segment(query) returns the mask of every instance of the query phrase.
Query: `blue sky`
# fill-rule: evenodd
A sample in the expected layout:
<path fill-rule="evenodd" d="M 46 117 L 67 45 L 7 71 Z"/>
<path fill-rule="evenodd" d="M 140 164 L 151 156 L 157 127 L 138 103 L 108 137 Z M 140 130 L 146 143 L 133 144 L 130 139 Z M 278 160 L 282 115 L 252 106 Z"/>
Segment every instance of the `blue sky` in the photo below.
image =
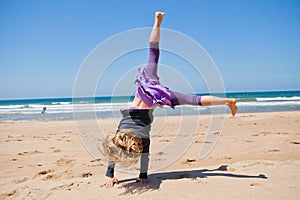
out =
<path fill-rule="evenodd" d="M 137 0 L 107 0 L 103 1 L 83 0 L 0 0 L 0 99 L 12 99 L 58 97 L 68 97 L 72 96 L 73 85 L 80 66 L 92 49 L 111 36 L 130 29 L 145 27 L 151 27 L 153 20 L 153 15 L 156 10 L 166 11 L 166 17 L 163 23 L 163 27 L 175 30 L 187 35 L 203 46 L 216 64 L 222 76 L 227 91 L 290 90 L 300 90 L 300 1 L 292 0 L 232 0 L 224 1 L 208 0 L 204 1 L 198 0 L 149 0 L 145 1 Z M 205 92 L 205 88 L 198 87 L 196 81 L 191 84 L 196 92 Z M 97 95 L 107 95 L 107 91 L 97 91 Z M 139 59 L 144 58 L 147 54 L 141 54 Z M 108 86 L 115 83 L 107 81 Z"/>

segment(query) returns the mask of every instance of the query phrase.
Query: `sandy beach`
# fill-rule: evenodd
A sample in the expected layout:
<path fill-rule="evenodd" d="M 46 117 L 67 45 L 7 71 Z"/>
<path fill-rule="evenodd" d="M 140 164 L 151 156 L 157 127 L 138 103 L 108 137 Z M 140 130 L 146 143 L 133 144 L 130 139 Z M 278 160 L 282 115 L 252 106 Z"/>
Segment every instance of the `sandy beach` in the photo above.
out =
<path fill-rule="evenodd" d="M 300 199 L 300 112 L 280 112 L 276 113 L 255 113 L 239 114 L 234 117 L 226 115 L 223 131 L 219 133 L 218 141 L 212 151 L 202 160 L 198 156 L 201 145 L 205 144 L 205 134 L 209 128 L 210 116 L 206 115 L 200 116 L 200 121 L 191 145 L 179 159 L 162 169 L 154 172 L 150 172 L 150 184 L 135 183 L 135 179 L 138 174 L 122 172 L 117 169 L 116 174 L 120 181 L 114 188 L 107 189 L 100 186 L 104 183 L 106 166 L 98 159 L 89 154 L 82 144 L 74 121 L 43 121 L 21 122 L 0 122 L 0 136 L 1 148 L 0 159 L 1 163 L 0 184 L 0 199 L 274 199 Z M 178 129 L 179 116 L 169 116 L 167 125 L 158 131 L 159 125 L 154 125 L 153 131 L 158 133 L 151 136 L 151 151 L 157 151 L 162 160 L 170 155 L 160 149 L 167 143 L 171 143 L 175 136 L 169 132 Z M 104 131 L 111 134 L 116 130 L 116 119 L 99 119 Z M 191 121 L 195 116 L 184 116 L 185 121 Z M 156 118 L 154 123 L 158 124 L 161 118 Z M 160 162 L 154 156 L 155 162 Z"/>

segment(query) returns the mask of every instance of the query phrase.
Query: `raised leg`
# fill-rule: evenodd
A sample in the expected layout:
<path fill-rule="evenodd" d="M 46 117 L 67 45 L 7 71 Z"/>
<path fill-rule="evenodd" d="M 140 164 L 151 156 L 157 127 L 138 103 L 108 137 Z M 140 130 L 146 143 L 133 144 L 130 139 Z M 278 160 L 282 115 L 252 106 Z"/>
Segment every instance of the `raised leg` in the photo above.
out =
<path fill-rule="evenodd" d="M 145 68 L 145 72 L 147 76 L 148 77 L 155 80 L 159 80 L 159 78 L 157 75 L 157 71 L 159 56 L 159 51 L 160 31 L 160 27 L 165 13 L 161 12 L 156 12 L 155 14 L 155 18 L 152 30 L 151 31 L 150 37 L 149 40 L 150 45 L 149 54 L 147 65 Z"/>
<path fill-rule="evenodd" d="M 159 42 L 160 40 L 160 28 L 163 18 L 165 14 L 164 12 L 156 12 L 155 14 L 155 18 L 153 26 L 150 37 L 149 42 Z"/>
<path fill-rule="evenodd" d="M 159 57 L 159 51 L 160 31 L 160 27 L 165 13 L 161 12 L 156 12 L 153 27 L 151 31 L 151 32 L 149 40 L 149 55 L 147 64 L 145 68 L 144 69 L 140 69 L 141 76 L 145 79 L 151 79 L 158 82 L 159 78 L 157 74 L 157 70 Z M 138 97 L 138 92 L 131 105 L 131 107 L 140 107 L 148 109 L 151 108 L 146 104 Z M 139 85 L 139 83 L 138 79 L 137 81 L 136 79 L 135 84 Z"/>
<path fill-rule="evenodd" d="M 224 105 L 227 105 L 231 111 L 231 112 L 234 117 L 237 111 L 236 100 L 237 99 L 231 98 L 223 98 L 212 96 L 202 96 L 201 99 L 201 105 L 204 106 Z"/>
<path fill-rule="evenodd" d="M 207 106 L 226 105 L 229 107 L 233 116 L 235 115 L 237 111 L 236 100 L 232 98 L 222 98 L 214 96 L 199 96 L 187 94 L 185 94 L 178 92 L 170 90 L 171 94 L 171 98 L 172 106 L 183 105 L 190 105 Z"/>

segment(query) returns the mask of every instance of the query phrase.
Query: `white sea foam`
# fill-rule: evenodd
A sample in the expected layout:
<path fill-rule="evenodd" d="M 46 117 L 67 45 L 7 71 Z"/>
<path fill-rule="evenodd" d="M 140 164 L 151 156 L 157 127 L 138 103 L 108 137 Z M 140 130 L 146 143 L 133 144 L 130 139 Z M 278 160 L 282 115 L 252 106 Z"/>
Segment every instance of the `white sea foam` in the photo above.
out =
<path fill-rule="evenodd" d="M 63 102 L 57 101 L 50 104 L 42 104 L 44 103 L 36 104 L 4 105 L 0 105 L 0 120 L 6 120 L 47 119 L 72 119 L 74 113 L 94 113 L 100 117 L 111 117 L 116 115 L 116 113 L 120 114 L 119 111 L 124 108 L 129 107 L 131 102 L 125 102 L 97 103 L 93 103 L 89 102 L 81 103 Z M 239 111 L 245 112 L 268 111 L 274 111 L 279 110 L 283 111 L 288 110 L 300 110 L 300 96 L 295 96 L 293 97 L 286 97 L 266 98 L 262 98 L 252 99 L 252 101 L 238 101 L 236 105 L 240 108 Z M 199 111 L 203 113 L 210 112 L 211 109 L 218 109 L 213 107 L 189 106 L 179 106 L 174 110 L 168 107 L 165 107 L 164 110 L 158 109 L 157 113 L 165 112 L 171 114 L 177 114 L 188 113 L 199 114 Z M 45 106 L 46 107 L 45 116 L 42 112 Z"/>
<path fill-rule="evenodd" d="M 54 104 L 50 105 L 36 104 L 29 104 L 28 106 L 24 105 L 12 105 L 0 106 L 0 114 L 36 114 L 41 113 L 44 107 L 46 107 L 46 113 L 53 113 L 51 114 L 59 113 L 63 113 L 86 112 L 110 112 L 118 111 L 123 108 L 129 107 L 130 103 L 126 102 L 127 103 L 112 103 L 78 104 Z M 261 101 L 241 102 L 237 102 L 237 106 L 241 106 L 245 107 L 250 106 L 285 106 L 292 105 L 300 106 L 300 101 L 295 100 L 293 101 L 289 99 L 288 101 L 273 101 L 269 100 Z M 188 106 L 179 106 L 185 109 L 196 110 L 203 110 L 207 109 L 206 107 Z M 295 99 L 297 98 L 292 98 Z"/>
<path fill-rule="evenodd" d="M 256 102 L 237 102 L 237 106 L 272 106 L 289 105 L 300 105 L 300 101 L 276 101 L 278 102 L 270 101 L 260 101 Z"/>
<path fill-rule="evenodd" d="M 46 113 L 63 113 L 84 112 L 99 112 L 116 111 L 129 106 L 129 103 L 96 103 L 94 104 L 55 104 L 49 105 L 39 104 L 19 105 L 14 105 L 0 106 L 0 114 L 37 114 L 42 112 L 44 107 L 46 107 Z"/>
<path fill-rule="evenodd" d="M 57 105 L 57 104 L 60 105 L 67 105 L 72 103 L 70 102 L 53 102 L 50 104 Z"/>
<path fill-rule="evenodd" d="M 256 98 L 256 101 L 300 101 L 300 97 L 299 96 L 296 96 L 292 97 L 280 97 L 264 98 Z"/>
<path fill-rule="evenodd" d="M 6 105 L 4 106 L 0 106 L 0 109 L 13 109 L 22 108 L 26 106 L 27 105 Z"/>

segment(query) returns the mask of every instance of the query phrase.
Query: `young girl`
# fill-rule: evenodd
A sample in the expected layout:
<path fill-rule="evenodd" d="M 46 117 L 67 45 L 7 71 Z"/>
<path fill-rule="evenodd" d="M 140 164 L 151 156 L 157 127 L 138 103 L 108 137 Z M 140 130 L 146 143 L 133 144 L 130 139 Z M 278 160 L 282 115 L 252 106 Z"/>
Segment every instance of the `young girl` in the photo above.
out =
<path fill-rule="evenodd" d="M 135 97 L 130 107 L 125 109 L 121 110 L 122 118 L 120 122 L 115 137 L 107 137 L 103 142 L 104 152 L 111 161 L 109 161 L 106 173 L 107 180 L 104 186 L 107 187 L 113 187 L 115 183 L 118 183 L 118 179 L 114 175 L 115 162 L 121 162 L 125 165 L 129 165 L 135 162 L 140 156 L 140 174 L 137 180 L 139 182 L 148 183 L 148 176 L 147 176 L 149 157 L 149 147 L 150 143 L 149 134 L 153 117 L 153 111 L 155 107 L 168 105 L 172 108 L 178 105 L 195 105 L 200 106 L 223 105 L 227 105 L 231 111 L 233 116 L 237 113 L 236 101 L 235 99 L 223 98 L 212 96 L 199 96 L 183 94 L 169 89 L 160 84 L 157 74 L 157 70 L 159 55 L 160 27 L 165 13 L 156 11 L 154 24 L 150 36 L 150 51 L 147 65 L 144 69 L 139 69 L 140 76 L 135 81 L 135 83 L 138 87 Z"/>

